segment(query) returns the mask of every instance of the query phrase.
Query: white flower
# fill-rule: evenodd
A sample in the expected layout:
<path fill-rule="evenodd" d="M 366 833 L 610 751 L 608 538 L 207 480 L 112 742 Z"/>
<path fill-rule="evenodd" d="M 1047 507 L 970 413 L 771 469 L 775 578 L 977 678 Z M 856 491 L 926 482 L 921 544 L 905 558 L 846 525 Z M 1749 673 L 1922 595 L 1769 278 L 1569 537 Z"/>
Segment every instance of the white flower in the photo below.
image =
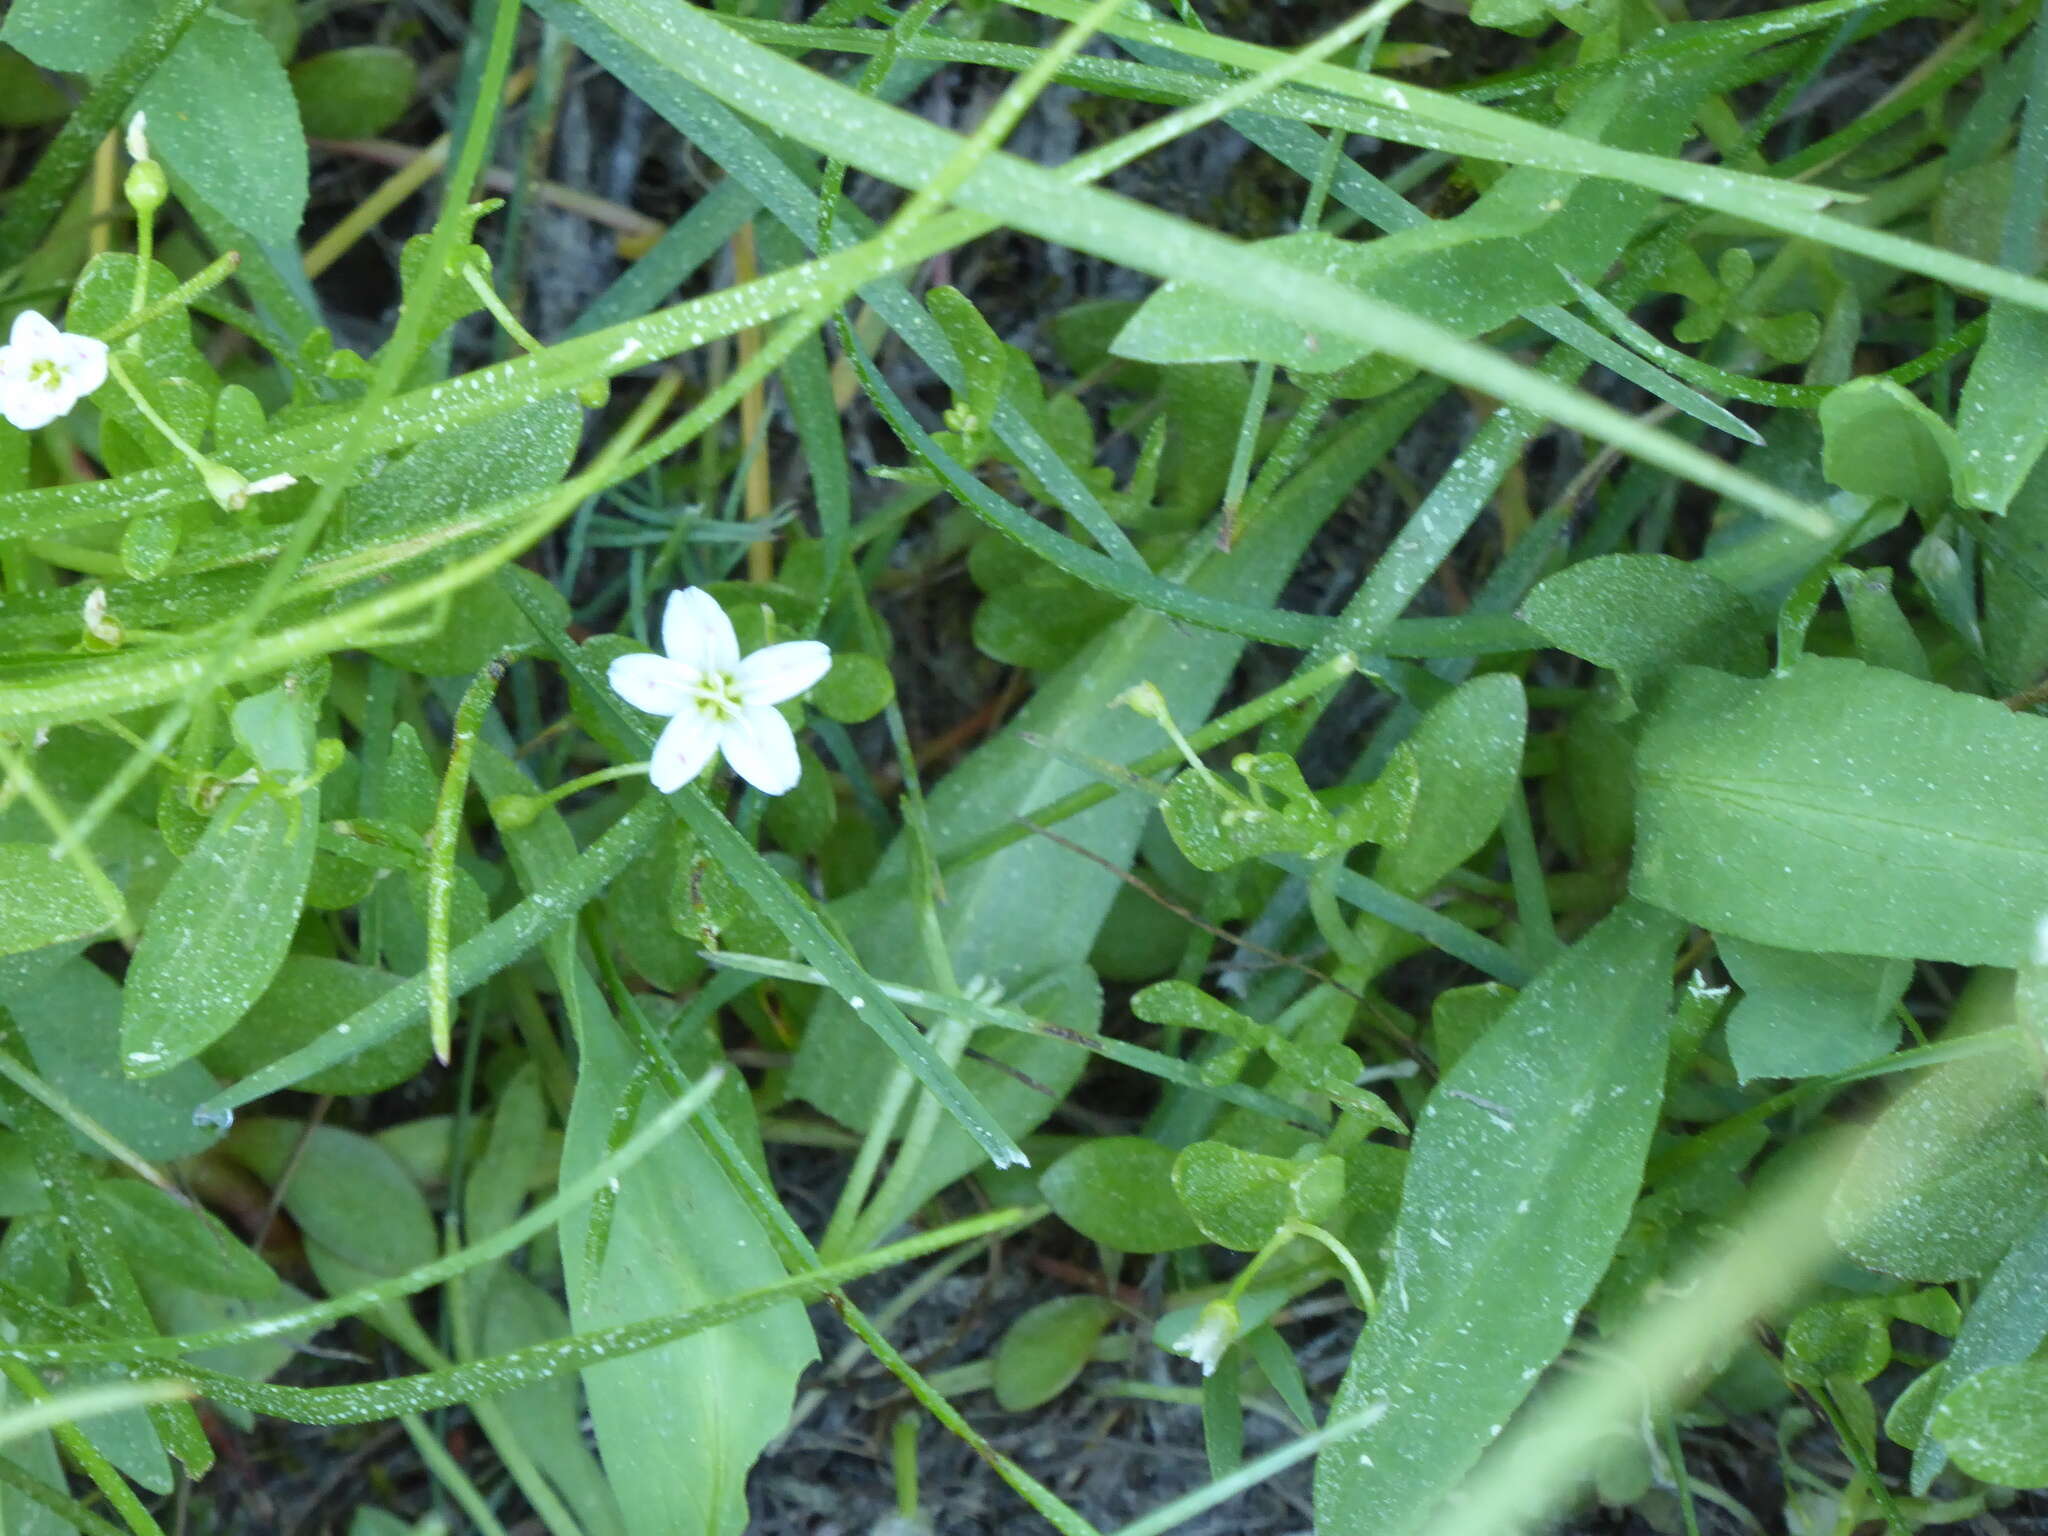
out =
<path fill-rule="evenodd" d="M 225 511 L 238 512 L 246 508 L 252 498 L 288 488 L 298 483 L 296 477 L 287 473 L 278 473 L 253 482 L 227 466 L 208 461 L 200 467 L 202 479 L 215 502 Z"/>
<path fill-rule="evenodd" d="M 1204 1307 L 1194 1328 L 1173 1346 L 1176 1351 L 1201 1366 L 1205 1377 L 1212 1374 L 1224 1353 L 1237 1338 L 1240 1330 L 1240 1318 L 1235 1306 L 1226 1299 L 1217 1299 Z"/>
<path fill-rule="evenodd" d="M 608 669 L 609 684 L 627 703 L 650 714 L 669 717 L 651 756 L 650 779 L 656 789 L 667 794 L 692 781 L 721 751 L 735 773 L 766 794 L 778 796 L 793 790 L 802 771 L 792 730 L 774 706 L 804 693 L 823 677 L 832 663 L 829 648 L 814 640 L 769 645 L 742 659 L 732 624 L 713 596 L 694 586 L 669 595 L 662 622 L 663 655 L 638 653 L 617 658 Z"/>
<path fill-rule="evenodd" d="M 0 347 L 0 414 L 18 429 L 36 431 L 68 413 L 84 397 L 104 384 L 108 371 L 106 344 L 98 339 L 64 332 L 35 311 L 24 311 L 14 320 L 8 344 Z"/>
<path fill-rule="evenodd" d="M 126 148 L 131 159 L 138 162 L 152 159 L 146 135 L 146 112 L 138 111 L 132 115 L 126 130 Z"/>
<path fill-rule="evenodd" d="M 82 619 L 85 632 L 95 640 L 110 647 L 119 647 L 123 639 L 123 628 L 110 616 L 108 598 L 104 587 L 95 585 L 86 596 L 83 606 Z"/>

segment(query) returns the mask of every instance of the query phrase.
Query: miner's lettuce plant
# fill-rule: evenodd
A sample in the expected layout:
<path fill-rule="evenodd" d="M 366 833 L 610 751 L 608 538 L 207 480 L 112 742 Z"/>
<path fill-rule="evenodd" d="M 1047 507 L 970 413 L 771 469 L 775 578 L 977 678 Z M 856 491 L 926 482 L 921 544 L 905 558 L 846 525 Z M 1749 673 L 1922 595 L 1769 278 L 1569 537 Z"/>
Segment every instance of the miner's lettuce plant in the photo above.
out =
<path fill-rule="evenodd" d="M 754 1466 L 809 1408 L 822 1299 L 917 1406 L 1062 1533 L 1096 1525 L 977 1426 L 1123 1394 L 1181 1406 L 1211 1475 L 1126 1529 L 1164 1532 L 1312 1458 L 1319 1529 L 1490 1533 L 1600 1499 L 1667 1530 L 1701 1530 L 1724 1426 L 1781 1449 L 1764 1528 L 1938 1527 L 2048 1484 L 2047 1270 L 2048 481 L 2042 480 L 2048 60 L 2035 5 L 1827 0 L 1714 20 L 1621 0 L 1330 7 L 1316 35 L 1253 42 L 1299 18 L 1140 0 L 696 5 L 570 0 L 478 0 L 440 139 L 316 240 L 305 227 L 316 157 L 404 138 L 432 115 L 403 29 L 337 31 L 351 5 L 16 0 L 0 33 L 17 167 L 0 222 L 0 1218 L 1 1524 L 144 1535 L 209 1504 L 216 1434 L 396 1419 L 444 1500 L 486 1531 L 517 1506 L 553 1533 L 738 1533 Z M 572 44 L 674 129 L 717 180 L 557 337 L 530 332 L 517 279 L 536 198 L 581 208 L 505 131 L 508 102 L 558 113 Z M 1038 1245 L 1059 1285 L 956 1359 L 912 1363 L 888 1330 L 995 1243 Z M 1194 135 L 1258 147 L 1262 193 L 1222 231 L 1133 197 L 1134 171 Z M 361 351 L 337 341 L 335 262 L 434 183 L 433 216 L 394 249 L 395 312 Z M 996 235 L 1058 250 L 1137 297 L 1020 309 L 959 259 Z M 1056 87 L 1090 97 L 1083 147 L 1053 164 L 1012 147 Z M 977 70 L 1002 90 L 965 133 L 913 110 L 933 72 Z M 1928 62 L 1838 118 L 1821 86 L 1913 48 Z M 1300 1328 L 1342 1329 L 1350 1369 L 1326 1388 L 1297 1363 Z M 786 1143 L 834 1153 L 829 1200 L 792 1199 Z M 936 641 L 899 622 L 905 585 L 954 606 Z M 421 1414 L 461 1405 L 484 1448 L 457 1459 Z M 914 1438 L 899 1437 L 894 1504 L 920 1517 Z M 396 1371 L 343 1364 L 321 1339 L 371 1339 Z M 966 720 L 896 679 L 958 678 Z M 892 1271 L 873 1315 L 847 1287 Z"/>

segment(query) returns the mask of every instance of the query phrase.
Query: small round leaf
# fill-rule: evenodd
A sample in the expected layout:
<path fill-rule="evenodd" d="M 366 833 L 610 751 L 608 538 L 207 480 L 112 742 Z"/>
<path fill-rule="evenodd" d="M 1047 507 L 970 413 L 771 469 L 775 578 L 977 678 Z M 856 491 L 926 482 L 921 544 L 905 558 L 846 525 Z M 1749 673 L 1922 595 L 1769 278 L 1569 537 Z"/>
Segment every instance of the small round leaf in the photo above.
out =
<path fill-rule="evenodd" d="M 822 714 L 840 723 L 858 723 L 879 714 L 895 697 L 894 681 L 886 664 L 877 658 L 860 652 L 841 652 L 834 656 L 831 669 L 812 691 L 809 699 Z"/>

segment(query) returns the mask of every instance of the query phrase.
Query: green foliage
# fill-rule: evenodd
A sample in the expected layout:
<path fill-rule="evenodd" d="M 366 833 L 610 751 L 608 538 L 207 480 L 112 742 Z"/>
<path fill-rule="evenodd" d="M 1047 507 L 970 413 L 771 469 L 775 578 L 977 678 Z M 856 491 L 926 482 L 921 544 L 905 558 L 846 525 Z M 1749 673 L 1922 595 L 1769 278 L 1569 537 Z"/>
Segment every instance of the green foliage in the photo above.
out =
<path fill-rule="evenodd" d="M 1117 1317 L 1115 1305 L 1105 1298 L 1091 1296 L 1056 1297 L 1021 1314 L 1005 1333 L 994 1359 L 993 1391 L 999 1405 L 1008 1412 L 1022 1412 L 1044 1405 L 1071 1385 L 1087 1363 L 1105 1328 Z"/>
<path fill-rule="evenodd" d="M 915 1431 L 953 1433 L 1062 1536 L 1101 1533 L 977 1432 L 951 1395 L 1042 1416 L 1135 1396 L 1205 1449 L 1213 1481 L 1130 1528 L 1161 1533 L 1311 1453 L 1320 1530 L 1469 1536 L 1553 1523 L 1595 1496 L 1664 1531 L 1703 1528 L 1727 1459 L 1775 1445 L 1761 1530 L 1960 1524 L 2048 1480 L 2046 1306 L 2048 476 L 2041 473 L 2048 119 L 2034 7 L 1875 7 L 1834 0 L 1712 17 L 1581 0 L 1335 10 L 994 0 L 908 10 L 583 0 L 449 13 L 249 0 L 16 0 L 0 29 L 0 298 L 71 333 L 64 362 L 28 323 L 0 364 L 0 1350 L 15 1397 L 0 1527 L 207 1526 L 212 1427 L 403 1418 L 423 1463 L 472 1521 L 614 1536 L 714 1536 L 750 1526 L 749 1477 L 820 1393 L 879 1379 L 845 1360 L 807 1378 L 830 1314 L 906 1392 L 890 1518 L 946 1528 L 948 1491 L 918 1488 Z M 1000 1237 L 999 1344 L 927 1377 L 844 1287 L 901 1262 L 891 1304 L 943 1310 Z M 628 92 L 711 188 L 692 204 L 643 174 L 626 211 L 547 167 Z M 570 319 L 551 220 L 638 227 L 623 277 Z M 896 103 L 972 72 L 1016 85 L 964 135 Z M 209 1406 L 119 1397 L 66 1419 L 28 1399 L 62 1374 L 64 1394 L 175 1378 Z M 1334 1397 L 1294 1352 L 1358 1336 Z M 1246 1414 L 1280 1415 L 1302 1437 L 1261 1459 Z M 1078 138 L 1034 135 L 1053 81 Z M 415 1415 L 457 1403 L 470 1426 L 446 1438 Z"/>
<path fill-rule="evenodd" d="M 289 74 L 305 131 L 310 137 L 369 138 L 382 133 L 402 116 L 412 101 L 418 70 L 410 54 L 387 46 L 361 45 L 327 50 L 295 64 Z"/>

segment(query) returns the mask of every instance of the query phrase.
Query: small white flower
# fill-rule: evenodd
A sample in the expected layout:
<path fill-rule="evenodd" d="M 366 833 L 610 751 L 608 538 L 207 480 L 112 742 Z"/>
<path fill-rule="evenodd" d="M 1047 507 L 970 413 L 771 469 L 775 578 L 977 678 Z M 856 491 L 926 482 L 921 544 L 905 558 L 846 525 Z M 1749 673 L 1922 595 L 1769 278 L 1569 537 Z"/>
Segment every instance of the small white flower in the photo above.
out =
<path fill-rule="evenodd" d="M 8 343 L 0 348 L 0 412 L 15 428 L 33 432 L 67 414 L 80 399 L 98 389 L 108 377 L 107 345 L 98 339 L 64 332 L 35 311 L 23 311 L 14 321 Z"/>
<path fill-rule="evenodd" d="M 1240 1318 L 1235 1306 L 1226 1299 L 1218 1299 L 1205 1306 L 1192 1330 L 1181 1337 L 1174 1347 L 1177 1352 L 1201 1366 L 1204 1376 L 1212 1375 L 1223 1354 L 1239 1336 Z"/>
<path fill-rule="evenodd" d="M 814 640 L 769 645 L 742 659 L 732 624 L 713 596 L 694 586 L 669 595 L 662 622 L 663 655 L 637 653 L 617 658 L 608 669 L 609 684 L 627 703 L 649 714 L 669 717 L 651 756 L 650 779 L 657 791 L 669 793 L 692 781 L 719 752 L 736 773 L 765 794 L 779 796 L 793 790 L 802 772 L 794 736 L 775 706 L 805 692 L 821 680 L 832 664 L 829 648 Z"/>
<path fill-rule="evenodd" d="M 288 488 L 298 483 L 296 477 L 288 473 L 278 473 L 252 482 L 238 472 L 224 465 L 208 461 L 201 466 L 201 476 L 211 497 L 225 511 L 238 512 L 246 508 L 252 498 Z"/>
<path fill-rule="evenodd" d="M 138 110 L 131 118 L 126 130 L 126 148 L 131 159 L 138 162 L 152 159 L 146 135 L 146 113 Z"/>
<path fill-rule="evenodd" d="M 95 640 L 110 647 L 120 647 L 124 636 L 122 627 L 110 617 L 109 601 L 104 587 L 95 585 L 86 596 L 82 611 L 82 621 L 85 632 Z"/>

